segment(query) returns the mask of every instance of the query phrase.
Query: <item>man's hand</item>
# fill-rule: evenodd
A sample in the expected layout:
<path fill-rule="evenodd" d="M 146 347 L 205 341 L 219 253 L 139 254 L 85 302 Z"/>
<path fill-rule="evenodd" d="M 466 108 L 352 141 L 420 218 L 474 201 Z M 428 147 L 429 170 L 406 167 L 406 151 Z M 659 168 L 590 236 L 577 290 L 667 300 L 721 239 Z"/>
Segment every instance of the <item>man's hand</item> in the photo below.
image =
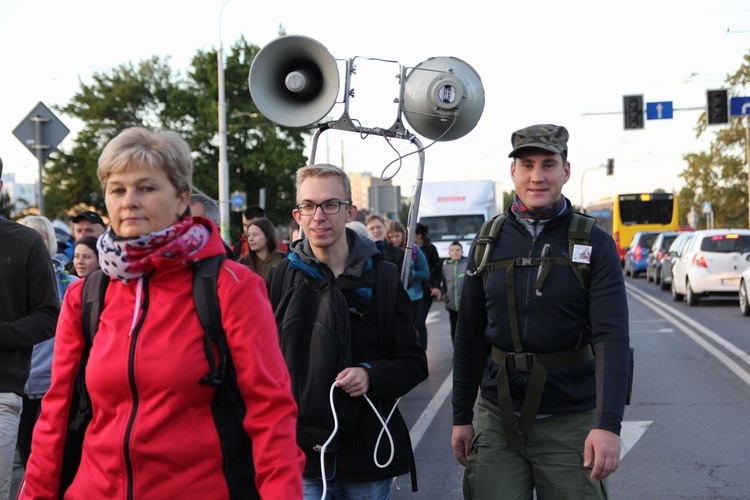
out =
<path fill-rule="evenodd" d="M 461 465 L 465 466 L 471 451 L 471 445 L 474 435 L 474 430 L 473 425 L 469 424 L 463 425 L 454 425 L 452 433 L 451 442 L 455 458 Z"/>
<path fill-rule="evenodd" d="M 592 468 L 591 479 L 596 480 L 603 480 L 614 472 L 618 468 L 620 461 L 620 454 L 621 444 L 620 437 L 613 432 L 601 429 L 592 429 L 587 438 L 584 445 L 584 459 L 583 466 L 586 468 Z"/>
<path fill-rule="evenodd" d="M 368 392 L 370 387 L 368 371 L 361 367 L 348 367 L 343 370 L 337 375 L 338 387 L 344 390 L 348 394 L 353 397 L 362 396 Z"/>

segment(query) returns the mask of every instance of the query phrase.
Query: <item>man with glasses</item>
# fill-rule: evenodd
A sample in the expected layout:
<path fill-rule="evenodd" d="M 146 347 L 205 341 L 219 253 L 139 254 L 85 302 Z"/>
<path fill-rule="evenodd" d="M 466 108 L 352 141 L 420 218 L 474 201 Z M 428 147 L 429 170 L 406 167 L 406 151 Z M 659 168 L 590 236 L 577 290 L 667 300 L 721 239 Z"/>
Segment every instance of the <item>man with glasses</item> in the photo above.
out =
<path fill-rule="evenodd" d="M 297 204 L 292 213 L 306 237 L 292 243 L 288 258 L 269 271 L 266 278 L 279 329 L 280 341 L 290 373 L 299 410 L 298 441 L 307 458 L 303 482 L 305 498 L 321 498 L 324 489 L 334 498 L 388 499 L 393 477 L 415 471 L 408 430 L 394 403 L 427 377 L 426 352 L 416 343 L 416 333 L 411 321 L 410 301 L 399 280 L 397 267 L 384 259 L 373 241 L 346 227 L 355 217 L 358 208 L 352 204 L 350 179 L 339 167 L 323 164 L 304 167 L 297 172 Z M 323 420 L 334 422 L 328 406 L 329 391 L 334 389 L 339 445 L 328 449 L 322 458 L 320 445 L 307 445 L 305 423 L 312 406 L 324 406 Z M 393 440 L 378 437 L 383 428 L 375 411 L 385 420 L 394 409 L 386 427 Z M 311 302 L 316 304 L 311 314 L 294 305 Z M 384 281 L 394 288 L 388 289 L 378 277 L 387 274 L 393 279 Z M 309 393 L 316 380 L 321 380 L 313 398 Z M 297 323 L 296 337 L 291 335 L 289 324 Z M 326 430 L 321 445 L 330 433 Z"/>

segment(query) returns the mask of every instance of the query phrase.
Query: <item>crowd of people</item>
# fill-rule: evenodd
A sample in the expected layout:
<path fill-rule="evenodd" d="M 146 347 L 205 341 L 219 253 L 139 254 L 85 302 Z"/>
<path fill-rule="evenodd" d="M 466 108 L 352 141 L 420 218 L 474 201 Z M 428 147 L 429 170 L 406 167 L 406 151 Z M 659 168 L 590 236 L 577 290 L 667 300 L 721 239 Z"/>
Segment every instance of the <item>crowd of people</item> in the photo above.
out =
<path fill-rule="evenodd" d="M 451 242 L 448 259 L 441 259 L 425 225 L 417 224 L 410 249 L 408 232 L 400 221 L 360 210 L 353 202 L 350 178 L 341 168 L 326 164 L 305 165 L 296 172 L 296 202 L 285 232 L 257 205 L 242 212 L 243 231 L 231 245 L 221 239 L 219 206 L 211 197 L 192 193 L 193 163 L 188 145 L 177 133 L 133 127 L 122 130 L 101 152 L 97 173 L 105 199 L 107 223 L 97 211 L 85 210 L 64 221 L 29 215 L 16 223 L 0 218 L 0 338 L 0 408 L 0 500 L 9 498 L 12 463 L 16 448 L 25 472 L 17 498 L 178 498 L 188 491 L 196 498 L 389 499 L 393 477 L 416 473 L 408 429 L 398 409 L 398 401 L 427 378 L 428 314 L 435 300 L 447 308 L 454 351 L 452 450 L 464 468 L 464 498 L 608 498 L 607 478 L 619 465 L 619 436 L 630 372 L 627 304 L 618 255 L 610 237 L 595 227 L 586 243 L 592 258 L 585 268 L 568 264 L 568 225 L 577 216 L 561 189 L 571 175 L 565 127 L 535 124 L 512 134 L 511 170 L 516 196 L 491 239 L 478 232 L 467 255 L 459 241 Z M 69 418 L 87 400 L 90 415 L 72 476 L 67 481 Z M 493 242 L 481 264 L 475 253 L 489 241 Z M 208 324 L 204 309 L 217 308 Z"/>

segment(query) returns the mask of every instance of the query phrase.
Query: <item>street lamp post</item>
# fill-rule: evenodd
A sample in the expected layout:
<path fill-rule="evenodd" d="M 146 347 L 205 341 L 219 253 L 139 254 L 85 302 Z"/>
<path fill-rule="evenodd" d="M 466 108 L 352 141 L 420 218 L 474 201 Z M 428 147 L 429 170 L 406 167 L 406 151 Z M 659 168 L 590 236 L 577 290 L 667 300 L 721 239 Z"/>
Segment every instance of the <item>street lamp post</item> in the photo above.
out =
<path fill-rule="evenodd" d="M 600 166 L 588 168 L 588 169 L 583 170 L 581 177 L 581 186 L 580 190 L 581 196 L 581 202 L 580 207 L 581 213 L 585 213 L 584 202 L 584 196 L 583 183 L 585 174 L 590 171 L 597 170 L 602 168 L 606 168 L 605 164 Z"/>
<path fill-rule="evenodd" d="M 219 201 L 221 224 L 221 234 L 223 241 L 230 241 L 229 226 L 229 174 L 227 156 L 226 110 L 223 50 L 223 46 L 221 32 L 221 20 L 224 8 L 229 0 L 225 0 L 221 8 L 219 16 L 219 48 L 217 52 L 218 72 L 218 117 L 219 139 L 219 160 L 218 169 Z"/>

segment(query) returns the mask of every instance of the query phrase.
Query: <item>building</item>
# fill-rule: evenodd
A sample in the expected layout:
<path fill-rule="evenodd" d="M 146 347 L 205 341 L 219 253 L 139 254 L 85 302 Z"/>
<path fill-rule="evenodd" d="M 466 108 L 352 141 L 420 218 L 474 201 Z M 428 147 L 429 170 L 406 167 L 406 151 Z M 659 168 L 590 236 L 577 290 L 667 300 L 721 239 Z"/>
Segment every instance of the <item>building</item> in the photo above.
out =
<path fill-rule="evenodd" d="M 377 212 L 382 214 L 389 218 L 397 218 L 398 213 L 401 208 L 401 195 L 400 186 L 396 186 L 392 185 L 391 180 L 384 181 L 379 177 L 374 177 L 370 172 L 358 173 L 347 172 L 351 182 L 352 188 L 352 202 L 361 210 L 366 210 L 369 212 Z"/>
<path fill-rule="evenodd" d="M 7 193 L 15 207 L 16 212 L 20 212 L 31 206 L 37 206 L 37 184 L 17 183 L 15 179 L 15 173 L 9 172 L 4 172 L 2 177 L 3 183 L 3 190 Z"/>

